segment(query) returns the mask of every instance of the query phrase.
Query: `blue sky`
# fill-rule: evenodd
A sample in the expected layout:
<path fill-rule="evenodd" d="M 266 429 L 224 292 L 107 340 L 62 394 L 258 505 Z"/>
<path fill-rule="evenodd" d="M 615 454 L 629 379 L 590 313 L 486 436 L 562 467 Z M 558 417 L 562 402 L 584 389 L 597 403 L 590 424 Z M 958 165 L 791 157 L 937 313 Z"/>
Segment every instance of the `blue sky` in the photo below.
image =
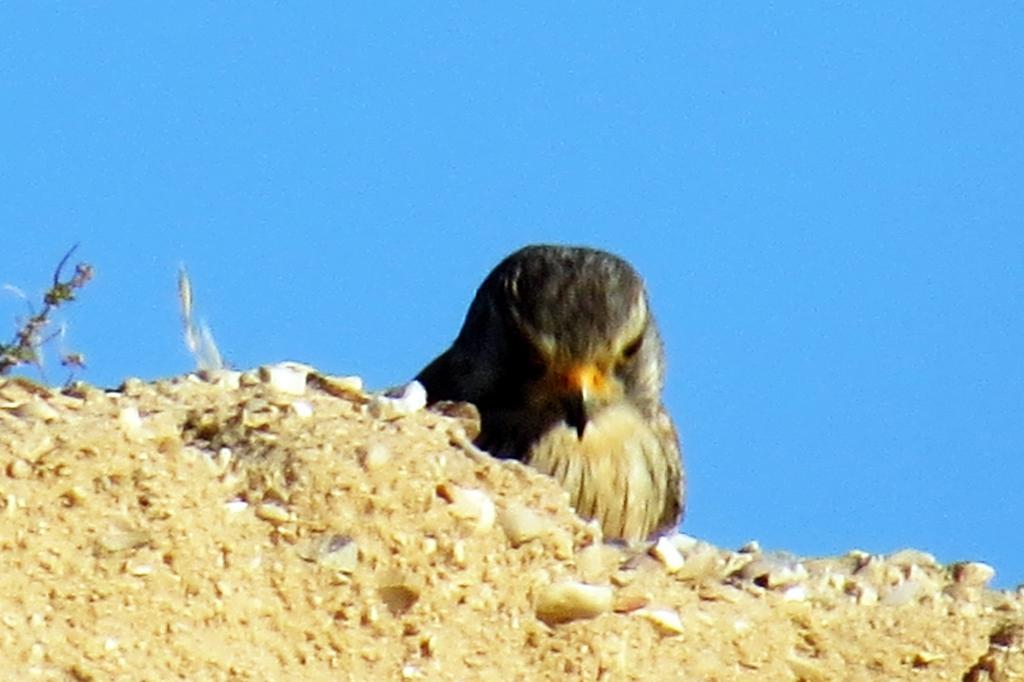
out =
<path fill-rule="evenodd" d="M 405 381 L 453 339 L 478 281 L 507 253 L 530 241 L 589 244 L 623 254 L 645 275 L 669 350 L 667 401 L 681 428 L 691 486 L 684 530 L 728 547 L 756 537 L 764 546 L 807 555 L 920 547 L 947 561 L 976 558 L 995 564 L 1001 587 L 1024 582 L 1024 342 L 1024 87 L 1024 10 L 1018 3 L 827 3 L 740 5 L 732 9 L 585 3 L 445 6 L 235 3 L 173 5 L 112 2 L 98 6 L 9 3 L 0 7 L 0 150 L 0 280 L 38 296 L 61 254 L 75 241 L 98 275 L 67 314 L 69 347 L 87 354 L 86 380 L 111 387 L 127 376 L 155 378 L 187 372 L 192 364 L 181 342 L 175 290 L 176 267 L 189 266 L 200 308 L 229 360 L 238 368 L 292 358 L 381 387 Z M 0 321 L 24 312 L 23 301 L 1 294 Z"/>

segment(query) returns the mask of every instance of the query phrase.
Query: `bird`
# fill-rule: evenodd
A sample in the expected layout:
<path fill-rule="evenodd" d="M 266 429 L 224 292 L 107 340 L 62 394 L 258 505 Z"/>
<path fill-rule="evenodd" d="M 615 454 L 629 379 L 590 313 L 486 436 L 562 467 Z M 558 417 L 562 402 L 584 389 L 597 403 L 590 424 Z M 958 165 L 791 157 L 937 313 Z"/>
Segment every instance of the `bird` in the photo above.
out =
<path fill-rule="evenodd" d="M 629 543 L 649 541 L 678 527 L 685 507 L 685 482 L 681 448 L 674 424 L 662 401 L 665 366 L 663 345 L 642 278 L 627 261 L 606 251 L 579 246 L 536 244 L 519 249 L 500 262 L 478 287 L 455 341 L 415 376 L 426 390 L 428 403 L 470 402 L 479 410 L 481 428 L 473 444 L 497 458 L 519 460 L 558 480 L 578 515 L 598 522 L 606 539 Z"/>

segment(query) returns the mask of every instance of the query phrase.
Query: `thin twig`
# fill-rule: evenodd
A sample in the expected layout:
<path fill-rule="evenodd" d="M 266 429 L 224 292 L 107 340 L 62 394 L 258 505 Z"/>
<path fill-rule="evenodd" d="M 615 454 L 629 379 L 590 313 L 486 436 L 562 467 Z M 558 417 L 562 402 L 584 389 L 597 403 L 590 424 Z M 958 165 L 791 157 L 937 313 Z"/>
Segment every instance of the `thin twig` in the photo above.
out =
<path fill-rule="evenodd" d="M 5 374 L 15 367 L 21 365 L 34 365 L 41 370 L 42 358 L 40 354 L 40 348 L 60 334 L 60 330 L 44 336 L 44 331 L 50 322 L 50 313 L 63 304 L 75 300 L 75 292 L 86 285 L 93 277 L 94 271 L 91 265 L 82 262 L 76 265 L 75 272 L 67 281 L 61 281 L 61 275 L 65 266 L 78 247 L 77 243 L 63 255 L 54 271 L 51 288 L 43 294 L 43 304 L 39 312 L 34 312 L 29 304 L 30 315 L 16 331 L 10 344 L 0 344 L 0 375 Z M 70 364 L 84 366 L 84 355 L 72 352 L 65 357 L 75 357 L 78 361 Z"/>

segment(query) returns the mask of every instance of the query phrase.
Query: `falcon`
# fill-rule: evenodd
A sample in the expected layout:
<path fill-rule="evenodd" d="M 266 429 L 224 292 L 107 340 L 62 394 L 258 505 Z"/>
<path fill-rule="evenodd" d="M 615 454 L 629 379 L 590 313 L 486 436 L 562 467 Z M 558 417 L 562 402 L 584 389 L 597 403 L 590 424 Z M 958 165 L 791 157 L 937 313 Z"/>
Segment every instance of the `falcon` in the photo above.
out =
<path fill-rule="evenodd" d="M 416 376 L 426 389 L 429 402 L 462 401 L 474 404 L 480 413 L 480 432 L 474 444 L 496 457 L 520 460 L 560 481 L 578 515 L 598 521 L 606 538 L 631 542 L 645 540 L 676 528 L 684 508 L 684 475 L 676 429 L 663 404 L 664 350 L 642 278 L 626 261 L 610 253 L 590 248 L 531 244 L 508 256 L 488 275 L 478 289 L 455 342 Z"/>

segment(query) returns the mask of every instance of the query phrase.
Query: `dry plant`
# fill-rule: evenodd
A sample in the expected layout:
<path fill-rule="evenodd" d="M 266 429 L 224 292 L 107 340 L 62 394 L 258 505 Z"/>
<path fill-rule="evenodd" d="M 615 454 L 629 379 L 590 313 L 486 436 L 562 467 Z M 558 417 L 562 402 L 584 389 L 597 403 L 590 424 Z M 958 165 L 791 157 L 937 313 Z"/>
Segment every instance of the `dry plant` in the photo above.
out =
<path fill-rule="evenodd" d="M 94 276 L 94 268 L 87 263 L 77 263 L 73 275 L 62 281 L 62 273 L 70 258 L 78 248 L 77 243 L 61 259 L 54 272 L 51 287 L 43 294 L 43 306 L 36 312 L 29 303 L 30 316 L 16 324 L 17 331 L 9 344 L 0 343 L 0 376 L 21 365 L 33 365 L 42 372 L 42 346 L 64 332 L 62 327 L 54 331 L 48 331 L 52 324 L 51 317 L 55 310 L 65 304 L 75 300 L 77 290 L 83 288 Z M 73 370 L 85 366 L 84 354 L 75 352 L 61 353 L 61 364 Z M 7 287 L 19 293 L 16 288 Z"/>
<path fill-rule="evenodd" d="M 198 370 L 212 371 L 224 369 L 226 365 L 209 327 L 204 321 L 195 319 L 193 312 L 193 297 L 192 284 L 184 265 L 179 267 L 178 287 L 179 299 L 181 310 L 184 335 L 186 346 L 196 363 Z"/>

